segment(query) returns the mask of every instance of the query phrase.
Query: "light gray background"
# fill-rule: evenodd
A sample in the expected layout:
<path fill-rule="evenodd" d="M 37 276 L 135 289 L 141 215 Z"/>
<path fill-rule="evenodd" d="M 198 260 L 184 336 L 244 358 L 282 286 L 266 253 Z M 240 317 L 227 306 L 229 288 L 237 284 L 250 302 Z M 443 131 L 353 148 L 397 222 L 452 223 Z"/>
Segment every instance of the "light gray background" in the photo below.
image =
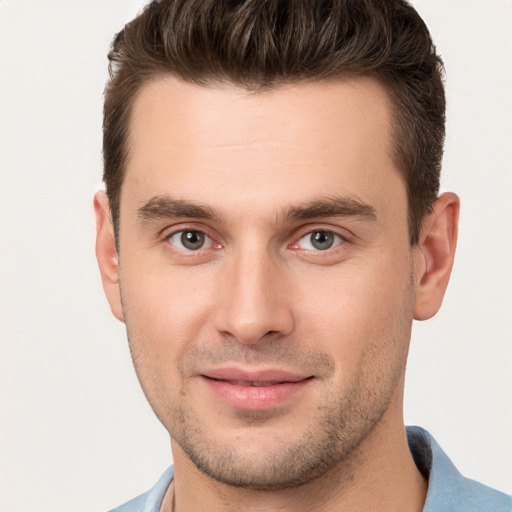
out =
<path fill-rule="evenodd" d="M 168 437 L 147 405 L 132 370 L 123 326 L 112 318 L 103 295 L 94 256 L 93 192 L 101 185 L 101 124 L 102 90 L 106 75 L 106 55 L 112 35 L 143 5 L 135 0 L 0 0 L 0 495 L 0 512 L 105 511 L 151 486 L 171 460 Z M 462 200 L 461 234 L 455 269 L 443 309 L 434 320 L 414 326 L 406 396 L 406 421 L 429 428 L 464 474 L 512 492 L 512 314 L 512 68 L 512 0 L 416 0 L 415 4 L 429 25 L 447 66 L 448 132 L 443 188 L 458 192 Z"/>

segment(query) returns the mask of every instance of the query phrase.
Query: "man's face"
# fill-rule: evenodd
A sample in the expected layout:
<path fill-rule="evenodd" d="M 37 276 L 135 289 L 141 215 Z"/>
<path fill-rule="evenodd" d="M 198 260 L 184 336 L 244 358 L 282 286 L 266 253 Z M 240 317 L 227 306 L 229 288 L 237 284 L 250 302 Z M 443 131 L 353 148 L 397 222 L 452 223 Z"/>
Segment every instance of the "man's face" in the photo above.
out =
<path fill-rule="evenodd" d="M 409 245 L 406 190 L 391 157 L 391 119 L 386 93 L 372 79 L 361 79 L 291 86 L 257 94 L 226 87 L 203 88 L 168 79 L 146 84 L 135 101 L 130 127 L 129 154 L 120 206 L 120 282 L 122 310 L 136 371 L 149 401 L 177 445 L 203 472 L 225 483 L 260 488 L 299 485 L 345 460 L 379 428 L 383 429 L 400 419 L 402 384 L 413 314 L 415 251 Z"/>

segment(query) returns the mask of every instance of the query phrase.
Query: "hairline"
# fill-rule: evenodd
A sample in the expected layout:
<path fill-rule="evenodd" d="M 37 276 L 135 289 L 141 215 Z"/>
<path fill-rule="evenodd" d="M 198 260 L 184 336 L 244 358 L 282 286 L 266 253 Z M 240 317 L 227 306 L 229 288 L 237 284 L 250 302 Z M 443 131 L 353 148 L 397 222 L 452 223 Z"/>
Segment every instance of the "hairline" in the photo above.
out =
<path fill-rule="evenodd" d="M 428 212 L 423 213 L 420 219 L 412 219 L 411 197 L 407 175 L 407 170 L 399 157 L 400 147 L 399 142 L 403 133 L 400 120 L 401 109 L 394 100 L 391 91 L 393 81 L 384 77 L 382 73 L 374 72 L 362 72 L 343 71 L 323 77 L 313 77 L 282 79 L 277 79 L 270 83 L 239 84 L 232 80 L 219 78 L 214 76 L 201 79 L 189 79 L 167 70 L 152 70 L 152 72 L 143 74 L 130 97 L 125 109 L 125 134 L 122 142 L 120 167 L 121 175 L 115 203 L 112 208 L 109 201 L 117 247 L 120 249 L 119 239 L 120 207 L 124 182 L 130 157 L 130 138 L 134 104 L 142 93 L 150 84 L 171 79 L 199 87 L 221 90 L 235 89 L 250 94 L 262 94 L 288 87 L 292 87 L 303 84 L 344 82 L 360 78 L 369 78 L 379 85 L 385 94 L 390 114 L 389 124 L 390 134 L 390 140 L 389 155 L 406 190 L 407 202 L 407 214 L 410 244 L 414 246 L 418 243 L 419 233 L 421 229 L 421 222 Z"/>

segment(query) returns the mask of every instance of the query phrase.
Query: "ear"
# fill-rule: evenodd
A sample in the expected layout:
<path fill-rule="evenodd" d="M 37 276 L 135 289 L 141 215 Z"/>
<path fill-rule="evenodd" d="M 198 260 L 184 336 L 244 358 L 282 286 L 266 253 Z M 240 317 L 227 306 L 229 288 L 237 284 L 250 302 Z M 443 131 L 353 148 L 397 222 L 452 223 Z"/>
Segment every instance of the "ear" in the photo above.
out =
<path fill-rule="evenodd" d="M 433 211 L 424 219 L 419 242 L 416 248 L 418 257 L 415 270 L 416 296 L 414 315 L 415 320 L 425 320 L 434 316 L 440 308 L 449 281 L 454 259 L 457 240 L 460 199 L 454 193 L 444 193 L 433 203 Z"/>
<path fill-rule="evenodd" d="M 96 255 L 101 275 L 104 290 L 114 316 L 120 321 L 124 321 L 123 317 L 119 281 L 118 255 L 116 247 L 114 231 L 108 198 L 105 192 L 99 191 L 95 194 L 94 201 L 94 206 L 96 218 Z"/>

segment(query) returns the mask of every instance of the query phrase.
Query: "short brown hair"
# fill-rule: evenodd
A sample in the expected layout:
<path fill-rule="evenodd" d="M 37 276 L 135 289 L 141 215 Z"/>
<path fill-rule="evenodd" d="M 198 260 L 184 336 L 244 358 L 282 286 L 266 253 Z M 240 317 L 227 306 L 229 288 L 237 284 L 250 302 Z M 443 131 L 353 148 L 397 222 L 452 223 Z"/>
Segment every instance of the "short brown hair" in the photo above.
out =
<path fill-rule="evenodd" d="M 119 203 L 127 154 L 127 139 L 132 103 L 142 85 L 152 79 L 169 74 L 194 84 L 229 83 L 254 91 L 264 91 L 284 84 L 362 75 L 376 78 L 387 90 L 393 109 L 393 157 L 407 187 L 409 226 L 411 245 L 418 242 L 422 219 L 431 209 L 432 202 L 437 199 L 445 130 L 445 99 L 443 83 L 443 64 L 435 49 L 427 27 L 416 11 L 405 0 L 154 0 L 114 38 L 109 56 L 109 79 L 105 91 L 103 134 L 104 178 L 115 228 L 118 234 Z"/>

